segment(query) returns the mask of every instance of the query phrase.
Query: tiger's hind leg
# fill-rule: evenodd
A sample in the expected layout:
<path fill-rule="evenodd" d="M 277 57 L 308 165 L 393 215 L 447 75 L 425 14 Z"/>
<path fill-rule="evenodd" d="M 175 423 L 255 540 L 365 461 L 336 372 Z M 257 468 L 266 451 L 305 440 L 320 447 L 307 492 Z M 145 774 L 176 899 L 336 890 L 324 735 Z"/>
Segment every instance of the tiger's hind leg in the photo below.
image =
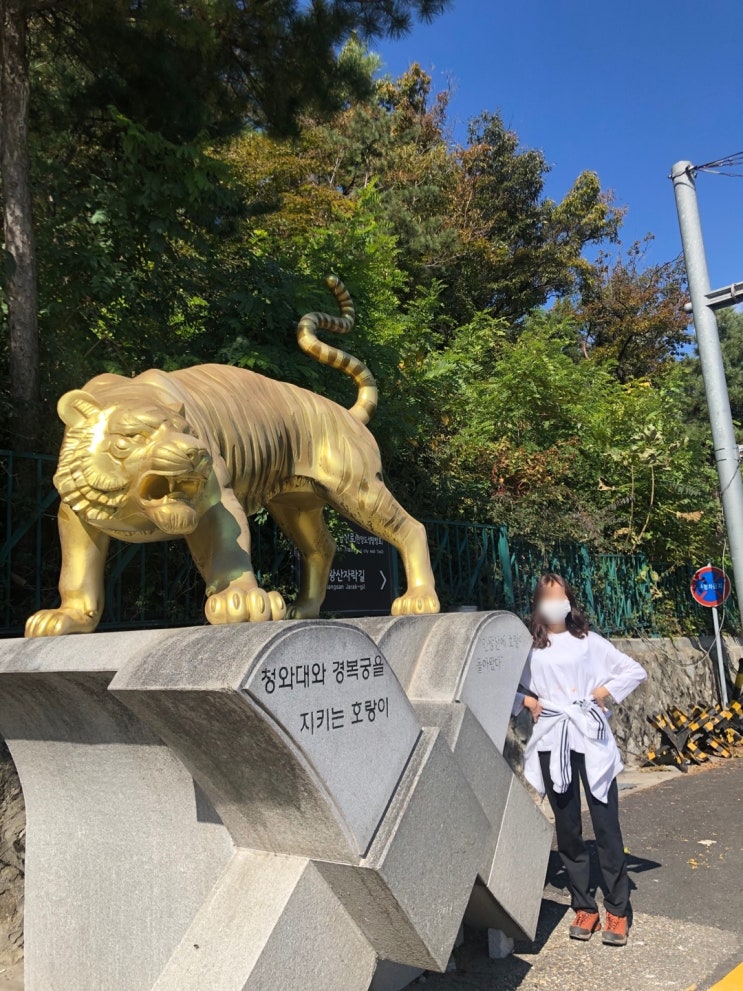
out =
<path fill-rule="evenodd" d="M 372 484 L 362 488 L 356 499 L 351 498 L 349 493 L 329 492 L 329 502 L 343 515 L 394 546 L 401 556 L 405 570 L 407 582 L 407 591 L 393 602 L 391 611 L 393 615 L 438 613 L 441 607 L 436 593 L 425 527 L 404 510 L 378 476 Z"/>
<path fill-rule="evenodd" d="M 278 496 L 266 504 L 267 510 L 285 535 L 289 538 L 298 550 L 301 560 L 301 577 L 299 593 L 296 602 L 287 608 L 287 618 L 301 619 L 317 617 L 326 594 L 328 578 L 336 548 L 335 543 L 326 525 L 323 513 L 325 503 L 307 502 L 295 498 Z"/>

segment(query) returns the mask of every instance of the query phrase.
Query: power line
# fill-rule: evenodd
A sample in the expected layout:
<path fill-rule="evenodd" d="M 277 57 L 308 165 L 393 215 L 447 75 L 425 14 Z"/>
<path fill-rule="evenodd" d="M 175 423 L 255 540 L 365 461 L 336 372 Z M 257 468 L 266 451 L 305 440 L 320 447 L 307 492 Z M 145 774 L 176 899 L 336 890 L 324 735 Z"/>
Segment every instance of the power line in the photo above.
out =
<path fill-rule="evenodd" d="M 732 172 L 728 170 L 743 166 L 743 151 L 741 151 L 710 162 L 692 166 L 692 171 L 697 172 L 703 172 L 731 177 L 738 177 L 743 178 L 743 172 Z"/>

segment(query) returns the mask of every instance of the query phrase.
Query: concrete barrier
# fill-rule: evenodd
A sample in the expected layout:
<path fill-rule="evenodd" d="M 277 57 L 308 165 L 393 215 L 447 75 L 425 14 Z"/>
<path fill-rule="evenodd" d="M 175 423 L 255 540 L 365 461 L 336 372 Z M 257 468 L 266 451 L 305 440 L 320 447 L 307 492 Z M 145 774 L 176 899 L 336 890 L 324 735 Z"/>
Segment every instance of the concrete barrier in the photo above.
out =
<path fill-rule="evenodd" d="M 208 989 L 339 991 L 400 988 L 421 968 L 444 970 L 463 919 L 517 936 L 534 936 L 552 830 L 501 756 L 511 700 L 530 642 L 523 624 L 509 613 L 495 613 L 341 622 L 305 621 L 0 642 L 0 728 L 18 768 L 27 808 L 25 967 L 27 991 L 204 991 Z"/>

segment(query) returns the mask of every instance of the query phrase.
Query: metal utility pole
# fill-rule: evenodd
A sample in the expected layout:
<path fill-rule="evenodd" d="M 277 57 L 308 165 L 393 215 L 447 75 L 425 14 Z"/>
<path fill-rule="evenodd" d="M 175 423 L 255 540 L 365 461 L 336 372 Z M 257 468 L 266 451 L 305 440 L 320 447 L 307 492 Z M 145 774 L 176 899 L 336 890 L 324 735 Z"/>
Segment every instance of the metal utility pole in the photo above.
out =
<path fill-rule="evenodd" d="M 713 310 L 738 302 L 743 297 L 741 284 L 737 283 L 727 288 L 711 291 L 697 200 L 693 164 L 687 161 L 675 163 L 671 171 L 691 300 L 693 317 L 710 421 L 722 503 L 738 602 L 743 609 L 743 481 L 740 471 L 740 455 L 735 436 L 716 318 Z"/>
<path fill-rule="evenodd" d="M 726 711 L 729 702 L 727 688 L 724 655 L 722 650 L 722 646 L 720 625 L 717 606 L 712 608 L 716 655 L 720 684 L 720 692 L 722 709 Z"/>

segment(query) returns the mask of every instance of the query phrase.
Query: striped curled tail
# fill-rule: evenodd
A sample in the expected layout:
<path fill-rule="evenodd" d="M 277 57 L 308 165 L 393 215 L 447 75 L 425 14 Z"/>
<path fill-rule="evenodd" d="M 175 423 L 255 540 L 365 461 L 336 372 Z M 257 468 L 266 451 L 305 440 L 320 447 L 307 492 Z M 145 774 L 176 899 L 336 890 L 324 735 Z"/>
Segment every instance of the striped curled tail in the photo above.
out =
<path fill-rule="evenodd" d="M 355 311 L 351 297 L 340 278 L 331 275 L 325 281 L 338 302 L 341 316 L 335 317 L 325 313 L 314 312 L 304 315 L 298 324 L 297 337 L 299 348 L 319 362 L 339 370 L 350 376 L 358 388 L 357 400 L 349 412 L 359 421 L 366 425 L 377 408 L 378 392 L 373 376 L 362 361 L 339 348 L 329 345 L 318 339 L 317 332 L 323 330 L 344 334 L 352 331 L 355 320 Z"/>

